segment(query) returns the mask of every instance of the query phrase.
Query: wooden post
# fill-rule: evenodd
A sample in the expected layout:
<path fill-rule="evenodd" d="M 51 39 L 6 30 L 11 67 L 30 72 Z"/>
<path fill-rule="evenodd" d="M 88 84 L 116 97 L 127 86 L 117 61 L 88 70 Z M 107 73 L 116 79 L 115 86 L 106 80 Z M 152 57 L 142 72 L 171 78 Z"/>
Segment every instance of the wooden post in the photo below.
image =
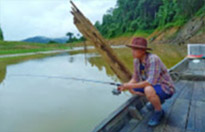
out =
<path fill-rule="evenodd" d="M 130 71 L 122 62 L 117 56 L 116 54 L 107 42 L 102 36 L 99 32 L 92 24 L 82 13 L 76 6 L 71 0 L 72 8 L 71 14 L 72 13 L 74 17 L 74 23 L 78 29 L 83 35 L 86 39 L 93 43 L 97 51 L 101 54 L 103 58 L 109 65 L 112 70 L 122 82 L 126 82 L 130 80 L 132 75 Z"/>

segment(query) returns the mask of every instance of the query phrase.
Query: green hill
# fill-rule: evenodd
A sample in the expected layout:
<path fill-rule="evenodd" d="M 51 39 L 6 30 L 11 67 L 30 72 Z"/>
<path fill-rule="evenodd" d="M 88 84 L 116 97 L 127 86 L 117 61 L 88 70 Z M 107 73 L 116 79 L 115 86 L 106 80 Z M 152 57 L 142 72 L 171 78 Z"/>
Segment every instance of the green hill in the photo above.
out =
<path fill-rule="evenodd" d="M 115 7 L 108 10 L 106 14 L 103 17 L 101 24 L 98 20 L 95 24 L 96 28 L 100 31 L 103 36 L 107 38 L 111 38 L 128 34 L 128 35 L 132 35 L 140 33 L 145 33 L 150 34 L 157 30 L 162 30 L 167 29 L 171 27 L 181 27 L 194 17 L 202 15 L 205 13 L 205 0 L 117 0 L 117 3 Z"/>

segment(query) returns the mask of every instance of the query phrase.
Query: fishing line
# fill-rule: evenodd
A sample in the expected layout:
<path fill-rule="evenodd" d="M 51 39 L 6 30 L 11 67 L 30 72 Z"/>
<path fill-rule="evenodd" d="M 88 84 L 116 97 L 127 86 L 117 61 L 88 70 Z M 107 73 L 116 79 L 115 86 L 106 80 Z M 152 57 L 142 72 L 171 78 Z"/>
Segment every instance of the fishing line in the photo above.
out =
<path fill-rule="evenodd" d="M 109 82 L 97 80 L 86 79 L 82 78 L 69 77 L 63 76 L 55 76 L 45 75 L 41 75 L 25 74 L 12 74 L 8 75 L 11 76 L 26 77 L 36 77 L 49 78 L 54 79 L 52 78 L 59 79 L 63 79 L 67 80 L 70 79 L 68 80 L 82 81 L 96 83 L 111 85 L 117 86 L 117 87 L 122 85 L 123 84 L 113 82 Z M 115 96 L 116 95 L 122 94 L 120 93 L 122 92 L 117 89 L 113 89 L 112 92 Z"/>

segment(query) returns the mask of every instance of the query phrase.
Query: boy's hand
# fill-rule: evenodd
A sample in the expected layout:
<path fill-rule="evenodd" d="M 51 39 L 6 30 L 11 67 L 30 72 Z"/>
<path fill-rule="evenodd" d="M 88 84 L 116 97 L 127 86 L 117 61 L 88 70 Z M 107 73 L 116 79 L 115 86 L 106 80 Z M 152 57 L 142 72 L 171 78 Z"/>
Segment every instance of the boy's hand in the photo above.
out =
<path fill-rule="evenodd" d="M 130 89 L 132 89 L 133 88 L 132 83 L 126 83 L 122 84 L 122 85 L 118 87 L 118 90 L 123 91 Z"/>

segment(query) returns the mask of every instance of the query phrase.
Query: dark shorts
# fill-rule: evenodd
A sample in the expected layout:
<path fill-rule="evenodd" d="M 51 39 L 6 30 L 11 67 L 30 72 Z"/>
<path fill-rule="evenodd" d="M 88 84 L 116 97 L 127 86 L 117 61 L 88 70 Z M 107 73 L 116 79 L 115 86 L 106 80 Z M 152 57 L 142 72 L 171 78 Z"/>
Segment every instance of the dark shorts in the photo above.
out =
<path fill-rule="evenodd" d="M 167 94 L 162 90 L 161 85 L 157 84 L 158 85 L 154 85 L 153 88 L 155 89 L 156 93 L 159 97 L 161 101 L 165 101 L 164 100 L 169 98 L 173 95 L 171 94 Z M 144 88 L 133 88 L 134 91 L 144 93 Z"/>

